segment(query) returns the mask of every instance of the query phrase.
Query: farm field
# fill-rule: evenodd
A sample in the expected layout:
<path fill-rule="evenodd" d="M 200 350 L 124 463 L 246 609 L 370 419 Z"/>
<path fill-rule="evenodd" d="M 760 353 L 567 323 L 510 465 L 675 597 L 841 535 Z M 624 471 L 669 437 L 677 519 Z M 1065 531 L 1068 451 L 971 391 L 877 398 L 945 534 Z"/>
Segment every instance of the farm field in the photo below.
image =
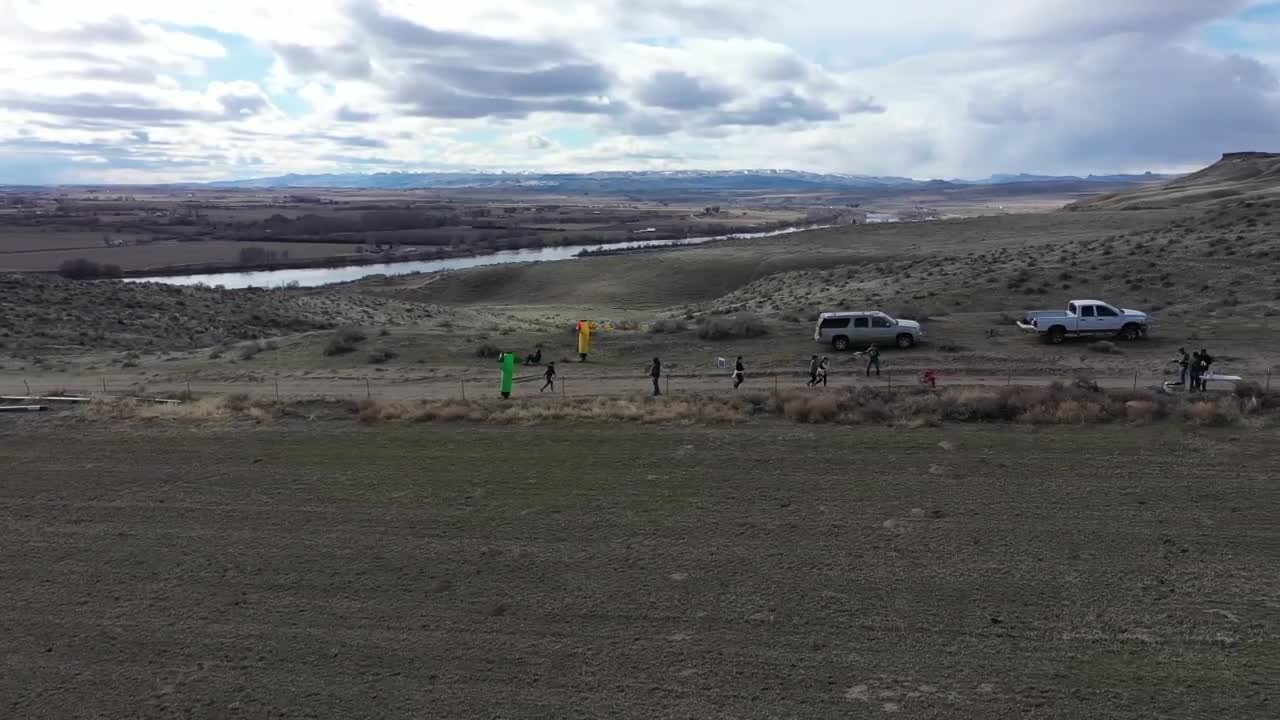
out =
<path fill-rule="evenodd" d="M 128 272 L 155 270 L 158 274 L 197 265 L 232 271 L 242 267 L 277 268 L 307 265 L 320 257 L 339 261 L 361 245 L 392 260 L 399 246 L 449 249 L 452 254 L 486 254 L 516 248 L 623 241 L 640 232 L 643 237 L 671 239 L 810 224 L 850 223 L 860 215 L 847 207 L 834 209 L 820 198 L 800 199 L 783 207 L 769 207 L 747 200 L 726 207 L 604 196 L 587 198 L 519 193 L 500 195 L 460 190 L 377 191 L 337 190 L 291 193 L 280 190 L 171 190 L 133 188 L 111 191 L 46 189 L 0 192 L 0 271 L 57 272 L 64 261 L 79 259 L 115 265 Z M 238 255 L 238 245 L 300 245 L 267 261 L 245 262 Z"/>
<path fill-rule="evenodd" d="M 29 250 L 22 252 L 0 252 L 0 272 L 53 271 L 67 259 L 84 258 L 96 263 L 113 264 L 127 271 L 172 269 L 186 265 L 222 264 L 233 267 L 239 262 L 239 253 L 246 248 L 256 248 L 275 253 L 283 258 L 295 260 L 355 255 L 356 244 L 324 243 L 243 242 L 220 240 L 197 241 L 165 241 L 136 245 L 80 247 L 71 252 L 67 249 Z"/>
<path fill-rule="evenodd" d="M 1275 432 L 1155 426 L 1129 429 L 972 426 L 907 431 L 759 423 L 738 427 L 648 427 L 584 424 L 502 427 L 451 425 L 356 426 L 347 422 L 152 422 L 126 425 L 56 417 L 0 421 L 5 472 L 1 478 L 0 632 L 8 639 L 0 697 L 15 718 L 340 716 L 345 718 L 448 717 L 916 717 L 1271 718 L 1280 672 L 1280 547 L 1270 541 L 1280 502 Z"/>

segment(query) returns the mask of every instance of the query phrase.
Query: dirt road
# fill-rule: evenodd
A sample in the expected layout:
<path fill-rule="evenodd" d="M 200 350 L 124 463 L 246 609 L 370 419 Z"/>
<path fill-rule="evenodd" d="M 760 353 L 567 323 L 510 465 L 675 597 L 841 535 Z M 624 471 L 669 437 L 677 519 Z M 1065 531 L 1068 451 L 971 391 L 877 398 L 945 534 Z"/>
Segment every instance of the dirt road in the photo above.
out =
<path fill-rule="evenodd" d="M 233 380 L 189 379 L 175 376 L 28 374 L 0 378 L 0 395 L 21 395 L 57 392 L 77 395 L 171 393 L 222 394 L 245 393 L 255 397 L 306 398 L 447 399 L 497 396 L 498 374 L 458 368 L 453 374 L 425 376 L 371 372 L 304 377 L 259 373 Z M 538 393 L 542 383 L 541 368 L 531 368 L 515 390 L 517 396 L 623 396 L 650 393 L 652 384 L 644 375 L 621 375 L 573 365 L 560 365 L 555 393 Z M 939 387 L 1045 386 L 1055 382 L 1073 382 L 1073 375 L 940 375 Z M 832 376 L 828 389 L 832 391 L 852 387 L 898 388 L 922 386 L 920 374 L 885 371 L 879 378 L 850 373 Z M 669 394 L 733 391 L 728 373 L 711 374 L 671 374 L 663 379 L 662 388 Z M 744 391 L 801 388 L 808 378 L 793 371 L 776 374 L 767 370 L 749 373 Z M 1089 377 L 1106 389 L 1154 388 L 1172 376 Z"/>

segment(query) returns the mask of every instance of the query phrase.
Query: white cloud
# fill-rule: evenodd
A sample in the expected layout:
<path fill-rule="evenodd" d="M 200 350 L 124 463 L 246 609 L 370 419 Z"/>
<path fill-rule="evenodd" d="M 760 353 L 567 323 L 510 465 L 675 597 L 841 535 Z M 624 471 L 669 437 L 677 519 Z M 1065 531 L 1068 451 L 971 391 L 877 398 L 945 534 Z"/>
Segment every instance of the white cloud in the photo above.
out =
<path fill-rule="evenodd" d="M 1280 93 L 1273 64 L 1280 38 L 1273 25 L 1256 19 L 1239 27 L 1251 44 L 1246 55 L 1208 45 L 1200 31 L 1255 4 L 1247 0 L 952 0 L 795 0 L 782 6 L 772 0 L 470 0 L 465 4 L 424 0 L 119 0 L 115 2 L 0 0 L 0 182 L 205 179 L 278 173 L 390 168 L 590 169 L 636 167 L 773 167 L 934 177 L 977 176 L 1003 171 L 1067 172 L 1156 170 L 1208 162 L 1221 150 L 1267 149 L 1280 130 Z"/>

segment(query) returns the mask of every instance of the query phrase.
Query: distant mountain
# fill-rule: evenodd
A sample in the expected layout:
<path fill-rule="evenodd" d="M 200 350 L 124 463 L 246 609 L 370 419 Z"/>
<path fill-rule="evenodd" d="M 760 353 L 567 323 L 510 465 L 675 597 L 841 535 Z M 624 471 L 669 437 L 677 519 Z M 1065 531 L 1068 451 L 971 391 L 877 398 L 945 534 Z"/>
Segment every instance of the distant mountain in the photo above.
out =
<path fill-rule="evenodd" d="M 1025 183 L 1062 182 L 1090 182 L 1110 184 L 1137 184 L 1162 182 L 1174 179 L 1177 175 L 1161 175 L 1149 172 L 1142 174 L 1089 175 L 1084 177 L 1074 176 L 1052 176 L 1021 173 L 1017 174 L 996 174 L 982 180 L 957 180 L 952 182 L 960 184 L 1002 184 Z"/>
<path fill-rule="evenodd" d="M 1211 206 L 1226 203 L 1238 203 L 1251 200 L 1271 202 L 1280 199 L 1280 154 L 1260 152 L 1225 153 L 1218 162 L 1197 172 L 1177 177 L 1163 183 L 1147 185 L 1083 200 L 1068 206 L 1069 210 L 1169 208 L 1196 206 Z"/>
<path fill-rule="evenodd" d="M 442 189 L 483 188 L 574 193 L 594 192 L 609 193 L 629 192 L 634 193 L 677 191 L 801 191 L 855 189 L 936 189 L 954 186 L 1048 182 L 1089 182 L 1119 184 L 1158 182 L 1168 177 L 1149 174 L 1076 177 L 1057 177 L 1022 174 L 1014 175 L 996 175 L 981 181 L 917 180 L 905 177 L 846 174 L 825 174 L 786 170 L 746 170 L 712 171 L 683 170 L 679 171 L 629 171 L 574 173 L 410 172 L 293 175 L 207 183 L 209 187 L 264 189 L 269 188 L 330 188 L 385 189 L 436 188 Z"/>

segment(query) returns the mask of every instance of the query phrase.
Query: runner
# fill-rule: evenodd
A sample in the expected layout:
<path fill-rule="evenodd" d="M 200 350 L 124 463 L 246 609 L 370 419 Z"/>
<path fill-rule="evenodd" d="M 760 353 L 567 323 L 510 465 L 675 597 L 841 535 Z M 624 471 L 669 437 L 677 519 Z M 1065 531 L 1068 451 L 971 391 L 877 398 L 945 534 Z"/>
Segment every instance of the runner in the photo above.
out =
<path fill-rule="evenodd" d="M 651 365 L 647 371 L 652 380 L 653 386 L 653 396 L 656 397 L 661 394 L 659 385 L 661 374 L 661 363 L 659 357 L 654 357 Z"/>
<path fill-rule="evenodd" d="M 745 381 L 745 368 L 742 356 L 737 356 L 735 367 L 733 374 L 733 387 L 735 390 Z"/>
<path fill-rule="evenodd" d="M 825 387 L 827 386 L 828 371 L 830 363 L 829 358 L 823 357 L 820 362 L 817 369 L 817 383 Z"/>
<path fill-rule="evenodd" d="M 556 370 L 554 362 L 549 361 L 544 374 L 545 380 L 545 384 L 540 390 L 540 392 L 551 389 L 554 394 L 555 389 L 554 385 L 554 381 L 556 374 Z"/>
<path fill-rule="evenodd" d="M 819 358 L 816 354 L 812 356 L 809 366 L 809 379 L 806 385 L 808 387 L 813 387 L 818 384 L 819 366 Z"/>

